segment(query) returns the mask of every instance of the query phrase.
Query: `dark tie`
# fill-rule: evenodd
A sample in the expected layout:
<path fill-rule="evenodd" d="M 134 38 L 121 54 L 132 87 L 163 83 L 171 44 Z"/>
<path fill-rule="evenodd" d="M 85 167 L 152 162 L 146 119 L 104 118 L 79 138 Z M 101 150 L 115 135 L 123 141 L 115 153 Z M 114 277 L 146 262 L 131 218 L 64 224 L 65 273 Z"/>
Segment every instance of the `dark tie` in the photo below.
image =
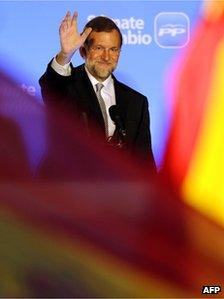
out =
<path fill-rule="evenodd" d="M 106 137 L 108 137 L 108 119 L 107 115 L 105 102 L 101 94 L 101 91 L 104 86 L 102 83 L 97 83 L 96 86 L 96 93 L 100 106 L 102 114 L 104 119 L 105 129 Z"/>

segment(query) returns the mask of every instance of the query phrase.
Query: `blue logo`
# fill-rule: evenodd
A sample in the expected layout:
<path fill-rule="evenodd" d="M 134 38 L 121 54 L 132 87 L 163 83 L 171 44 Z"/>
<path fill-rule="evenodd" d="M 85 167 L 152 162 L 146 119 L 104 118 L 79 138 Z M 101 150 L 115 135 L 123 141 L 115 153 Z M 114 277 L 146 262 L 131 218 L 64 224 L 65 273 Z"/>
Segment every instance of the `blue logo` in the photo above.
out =
<path fill-rule="evenodd" d="M 187 45 L 189 41 L 190 37 L 190 22 L 189 18 L 185 13 L 179 12 L 163 12 L 158 14 L 155 18 L 154 23 L 154 37 L 155 41 L 159 47 L 166 48 L 181 48 Z"/>

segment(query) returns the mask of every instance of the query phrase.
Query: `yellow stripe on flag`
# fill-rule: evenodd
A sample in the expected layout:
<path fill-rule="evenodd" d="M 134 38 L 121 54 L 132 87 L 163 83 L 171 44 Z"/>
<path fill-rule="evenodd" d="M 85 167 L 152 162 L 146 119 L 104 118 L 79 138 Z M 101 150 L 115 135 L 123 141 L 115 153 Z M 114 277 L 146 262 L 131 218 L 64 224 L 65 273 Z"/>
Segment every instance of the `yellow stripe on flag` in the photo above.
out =
<path fill-rule="evenodd" d="M 210 217 L 214 220 L 224 224 L 224 141 L 224 86 L 223 82 L 224 74 L 224 40 L 218 46 L 214 64 L 214 70 L 211 82 L 208 105 L 204 117 L 199 138 L 190 165 L 189 170 L 182 186 L 182 190 L 184 197 L 188 203 Z"/>

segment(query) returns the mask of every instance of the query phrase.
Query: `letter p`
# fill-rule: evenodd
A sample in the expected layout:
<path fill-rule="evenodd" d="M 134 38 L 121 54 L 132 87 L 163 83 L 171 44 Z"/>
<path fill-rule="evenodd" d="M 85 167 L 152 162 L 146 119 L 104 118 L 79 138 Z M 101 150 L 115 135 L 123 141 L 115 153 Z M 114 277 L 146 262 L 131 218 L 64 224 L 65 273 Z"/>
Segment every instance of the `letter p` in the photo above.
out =
<path fill-rule="evenodd" d="M 221 291 L 221 287 L 219 286 L 215 286 L 214 289 L 214 293 L 217 293 Z"/>

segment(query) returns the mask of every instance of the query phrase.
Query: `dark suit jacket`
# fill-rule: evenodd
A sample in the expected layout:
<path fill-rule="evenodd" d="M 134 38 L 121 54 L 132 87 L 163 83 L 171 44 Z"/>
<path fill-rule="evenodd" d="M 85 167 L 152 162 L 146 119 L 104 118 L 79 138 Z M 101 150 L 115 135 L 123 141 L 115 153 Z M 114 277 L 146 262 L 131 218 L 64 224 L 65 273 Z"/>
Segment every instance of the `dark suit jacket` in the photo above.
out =
<path fill-rule="evenodd" d="M 51 67 L 51 63 L 50 63 L 45 73 L 40 79 L 40 85 L 44 102 L 50 104 L 59 104 L 70 110 L 73 110 L 77 117 L 78 117 L 84 121 L 88 121 L 88 128 L 91 132 L 92 124 L 104 134 L 105 134 L 103 117 L 101 111 L 95 92 L 83 65 L 74 68 L 72 65 L 72 75 L 67 77 L 57 74 Z M 139 161 L 148 162 L 151 167 L 155 169 L 155 164 L 151 148 L 151 139 L 149 127 L 149 123 L 148 102 L 146 97 L 120 82 L 113 76 L 115 89 L 116 103 L 119 108 L 120 114 L 126 130 L 126 138 L 127 150 L 138 158 Z"/>

